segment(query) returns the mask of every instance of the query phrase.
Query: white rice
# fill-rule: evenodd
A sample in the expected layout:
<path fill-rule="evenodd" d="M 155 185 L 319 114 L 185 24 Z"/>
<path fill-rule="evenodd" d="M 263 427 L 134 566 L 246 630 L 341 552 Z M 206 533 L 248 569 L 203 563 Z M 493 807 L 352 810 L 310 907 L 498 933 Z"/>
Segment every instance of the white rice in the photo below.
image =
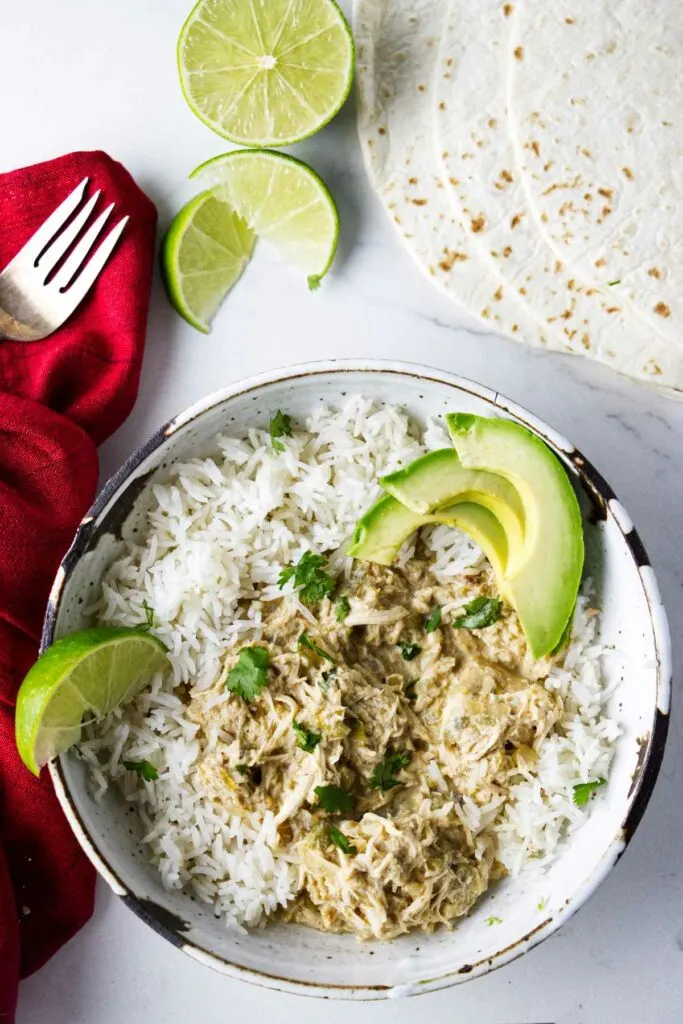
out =
<path fill-rule="evenodd" d="M 182 681 L 204 690 L 214 682 L 226 652 L 246 635 L 257 640 L 264 602 L 281 595 L 276 583 L 281 567 L 297 560 L 307 550 L 330 553 L 334 569 L 343 570 L 346 560 L 343 552 L 359 516 L 379 495 L 378 478 L 426 451 L 449 445 L 444 428 L 431 422 L 424 431 L 397 409 L 354 396 L 338 411 L 322 405 L 296 428 L 283 453 L 274 452 L 268 432 L 252 429 L 246 438 L 218 437 L 213 455 L 176 465 L 167 482 L 154 485 L 155 508 L 150 514 L 145 542 L 127 545 L 127 551 L 107 572 L 94 613 L 101 622 L 130 626 L 145 623 L 145 601 L 154 611 L 155 633 L 169 646 L 172 669 L 133 702 L 87 730 L 80 749 L 89 764 L 95 795 L 101 799 L 113 779 L 138 812 L 146 829 L 143 841 L 167 888 L 184 888 L 210 905 L 231 926 L 255 925 L 292 898 L 297 866 L 273 852 L 275 829 L 272 815 L 231 816 L 208 798 L 197 778 L 195 766 L 200 753 L 197 726 L 187 720 L 173 688 Z M 583 596 L 577 609 L 571 646 L 563 669 L 554 669 L 547 683 L 566 702 L 561 735 L 553 734 L 545 741 L 536 770 L 512 789 L 510 801 L 479 808 L 466 797 L 455 802 L 458 814 L 473 836 L 494 828 L 499 840 L 501 860 L 514 875 L 530 863 L 540 868 L 551 862 L 567 834 L 584 822 L 589 811 L 573 804 L 573 786 L 590 778 L 607 777 L 618 726 L 604 716 L 605 689 L 600 670 L 601 649 L 595 642 L 597 621 Z M 434 572 L 443 582 L 476 570 L 484 558 L 478 547 L 460 531 L 440 526 L 426 533 L 435 558 Z M 159 781 L 144 782 L 122 768 L 123 761 L 149 761 L 159 768 Z M 236 619 L 237 601 L 252 598 L 247 615 Z M 216 733 L 200 740 L 209 750 L 220 740 Z M 400 556 L 404 562 L 413 552 L 408 544 Z"/>

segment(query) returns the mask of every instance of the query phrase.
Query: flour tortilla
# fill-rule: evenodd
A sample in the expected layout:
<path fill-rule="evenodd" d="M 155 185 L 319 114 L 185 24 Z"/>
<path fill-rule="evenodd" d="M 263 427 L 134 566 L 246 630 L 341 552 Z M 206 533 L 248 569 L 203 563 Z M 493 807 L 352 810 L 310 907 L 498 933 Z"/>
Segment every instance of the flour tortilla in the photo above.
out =
<path fill-rule="evenodd" d="M 515 22 L 509 54 L 509 110 L 518 159 L 526 189 L 538 222 L 561 260 L 571 265 L 585 280 L 611 288 L 617 300 L 625 298 L 649 325 L 683 348 L 683 26 L 683 4 L 678 0 L 542 0 L 515 0 Z"/>
<path fill-rule="evenodd" d="M 683 387 L 683 353 L 667 342 L 618 298 L 613 289 L 596 289 L 566 267 L 538 228 L 516 168 L 514 147 L 507 123 L 507 61 L 516 15 L 513 4 L 499 0 L 451 0 L 445 24 L 435 71 L 433 106 L 436 129 L 436 152 L 456 215 L 470 230 L 471 246 L 495 268 L 507 290 L 520 297 L 560 347 L 599 359 L 639 379 L 661 384 L 664 373 L 671 387 Z"/>
<path fill-rule="evenodd" d="M 408 3 L 401 0 L 356 0 L 354 7 L 354 29 L 357 51 L 357 75 L 359 94 L 358 130 L 369 178 L 415 262 L 437 287 L 492 329 L 537 346 L 545 345 L 545 332 L 513 295 L 502 295 L 498 276 L 476 256 L 469 232 L 465 231 L 451 210 L 434 152 L 432 118 L 432 78 L 446 6 L 427 0 Z"/>

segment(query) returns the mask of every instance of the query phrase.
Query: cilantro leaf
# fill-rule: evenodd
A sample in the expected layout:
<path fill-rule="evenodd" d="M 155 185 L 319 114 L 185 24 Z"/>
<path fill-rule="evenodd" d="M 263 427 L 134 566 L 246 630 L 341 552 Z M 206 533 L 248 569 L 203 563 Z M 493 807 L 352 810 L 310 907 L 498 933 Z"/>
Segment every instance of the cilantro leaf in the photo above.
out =
<path fill-rule="evenodd" d="M 608 282 L 608 286 L 615 286 L 621 283 L 621 282 L 620 278 L 616 280 Z"/>
<path fill-rule="evenodd" d="M 424 622 L 424 631 L 428 634 L 435 631 L 440 625 L 442 617 L 442 609 L 438 605 L 426 618 Z"/>
<path fill-rule="evenodd" d="M 485 923 L 490 926 L 495 925 L 502 924 L 502 919 L 496 916 L 492 915 L 485 919 Z"/>
<path fill-rule="evenodd" d="M 226 684 L 230 691 L 242 697 L 246 702 L 250 702 L 259 695 L 268 682 L 269 655 L 267 649 L 258 646 L 241 648 L 237 663 L 228 673 Z"/>
<path fill-rule="evenodd" d="M 488 598 L 480 596 L 465 605 L 464 610 L 466 614 L 454 620 L 453 624 L 454 628 L 465 628 L 471 630 L 483 628 L 495 623 L 500 617 L 500 610 L 501 602 L 499 598 Z"/>
<path fill-rule="evenodd" d="M 159 776 L 157 768 L 149 762 L 145 761 L 124 761 L 123 764 L 125 769 L 136 773 L 140 777 L 146 781 L 156 781 Z"/>
<path fill-rule="evenodd" d="M 537 906 L 538 911 L 543 911 L 545 907 L 547 901 L 547 897 L 542 897 Z"/>
<path fill-rule="evenodd" d="M 242 775 L 246 775 L 249 771 L 249 765 L 242 763 L 237 765 L 236 766 L 236 770 Z"/>
<path fill-rule="evenodd" d="M 384 792 L 389 790 L 400 784 L 395 775 L 410 762 L 411 756 L 408 752 L 389 754 L 375 768 L 370 780 L 370 784 L 371 788 L 377 788 Z"/>
<path fill-rule="evenodd" d="M 415 643 L 410 643 L 405 641 L 401 641 L 397 644 L 401 651 L 402 656 L 405 661 L 411 661 L 419 655 L 422 650 L 421 646 Z"/>
<path fill-rule="evenodd" d="M 334 826 L 330 826 L 328 833 L 329 841 L 339 848 L 343 853 L 351 855 L 357 854 L 357 847 L 351 843 L 347 836 Z"/>
<path fill-rule="evenodd" d="M 331 595 L 336 587 L 336 581 L 323 570 L 327 563 L 324 557 L 313 554 L 310 550 L 302 555 L 298 563 L 288 566 L 281 570 L 278 581 L 278 585 L 281 590 L 292 577 L 294 581 L 294 587 L 300 591 L 299 596 L 304 603 L 313 603 Z"/>
<path fill-rule="evenodd" d="M 145 623 L 137 627 L 140 631 L 147 632 L 154 628 L 155 624 L 155 620 L 154 609 L 149 604 L 146 599 L 143 598 L 142 605 L 145 615 Z"/>
<path fill-rule="evenodd" d="M 298 646 L 309 650 L 316 654 L 319 657 L 332 664 L 335 664 L 334 658 L 327 652 L 312 640 L 312 639 L 308 633 L 304 631 L 299 637 L 298 642 Z"/>
<path fill-rule="evenodd" d="M 281 452 L 286 451 L 285 446 L 278 438 L 283 436 L 292 437 L 292 426 L 290 416 L 278 410 L 275 415 L 271 420 L 269 426 L 269 431 L 274 451 Z"/>
<path fill-rule="evenodd" d="M 325 786 L 317 786 L 314 791 L 318 799 L 320 807 L 329 813 L 341 812 L 344 813 L 348 812 L 353 808 L 355 801 L 353 796 L 345 790 L 335 785 L 329 785 Z"/>
<path fill-rule="evenodd" d="M 576 806 L 581 807 L 585 806 L 595 791 L 606 784 L 605 778 L 599 778 L 596 780 L 578 784 L 573 787 L 573 801 Z"/>
<path fill-rule="evenodd" d="M 293 728 L 297 736 L 297 746 L 308 753 L 312 753 L 321 740 L 321 734 L 308 729 L 296 721 L 293 724 Z"/>
<path fill-rule="evenodd" d="M 337 602 L 335 606 L 335 617 L 337 622 L 342 623 L 350 613 L 350 604 L 349 600 L 346 596 L 342 596 Z"/>

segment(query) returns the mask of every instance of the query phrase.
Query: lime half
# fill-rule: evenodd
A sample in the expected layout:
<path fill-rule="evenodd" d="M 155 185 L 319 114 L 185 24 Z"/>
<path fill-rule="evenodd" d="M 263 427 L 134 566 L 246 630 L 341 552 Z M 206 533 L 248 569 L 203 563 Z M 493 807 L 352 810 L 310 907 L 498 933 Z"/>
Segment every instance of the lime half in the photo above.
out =
<path fill-rule="evenodd" d="M 191 178 L 198 179 L 242 218 L 259 238 L 263 238 L 275 246 L 287 261 L 302 268 L 307 275 L 310 289 L 316 289 L 332 263 L 339 238 L 339 217 L 334 201 L 322 180 L 308 165 L 290 156 L 268 150 L 237 150 L 205 162 L 192 172 Z"/>
<path fill-rule="evenodd" d="M 37 776 L 43 765 L 79 740 L 83 715 L 89 712 L 96 717 L 103 717 L 116 707 L 132 698 L 150 683 L 155 673 L 168 667 L 168 658 L 163 644 L 154 636 L 133 629 L 102 627 L 81 631 L 58 641 L 43 654 L 25 677 L 17 698 L 15 727 L 17 747 L 24 764 Z"/>
<path fill-rule="evenodd" d="M 334 0 L 200 0 L 184 24 L 178 43 L 178 64 L 183 92 L 194 113 L 214 131 L 233 142 L 254 147 L 290 145 L 317 132 L 338 112 L 350 91 L 354 67 L 354 45 L 350 27 Z"/>
<path fill-rule="evenodd" d="M 208 191 L 191 200 L 175 217 L 163 241 L 161 252 L 162 271 L 169 296 L 176 309 L 185 320 L 202 332 L 209 333 L 211 321 L 225 297 L 239 278 L 251 257 L 254 244 L 254 234 L 234 211 Z"/>

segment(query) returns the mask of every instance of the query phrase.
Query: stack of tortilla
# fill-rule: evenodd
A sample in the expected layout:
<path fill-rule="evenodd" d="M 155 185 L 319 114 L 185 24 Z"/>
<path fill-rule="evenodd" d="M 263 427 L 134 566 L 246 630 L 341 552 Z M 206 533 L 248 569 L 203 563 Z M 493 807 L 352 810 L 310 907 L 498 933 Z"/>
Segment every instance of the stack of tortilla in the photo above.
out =
<path fill-rule="evenodd" d="M 683 395 L 683 4 L 664 0 L 655 6 L 632 0 L 355 0 L 354 20 L 358 54 L 360 138 L 370 179 L 416 262 L 440 289 L 500 333 L 536 346 L 593 358 L 632 378 Z"/>

